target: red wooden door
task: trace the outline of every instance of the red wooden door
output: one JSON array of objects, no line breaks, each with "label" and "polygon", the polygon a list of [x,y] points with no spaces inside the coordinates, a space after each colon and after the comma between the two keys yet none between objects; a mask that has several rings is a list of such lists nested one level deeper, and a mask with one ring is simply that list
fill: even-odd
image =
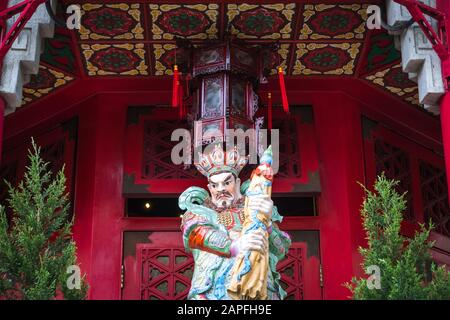
[{"label": "red wooden door", "polygon": [[194,261],[191,255],[186,254],[183,247],[175,244],[169,248],[163,248],[157,244],[137,244],[137,258],[139,285],[140,299],[145,300],[177,300],[186,299],[189,291],[191,278],[193,273]]},{"label": "red wooden door", "polygon": [[[186,299],[190,288],[190,280],[193,274],[194,262],[191,254],[186,254],[181,241],[181,234],[177,232],[151,232],[148,238],[149,243],[135,242],[135,255],[130,255],[124,258],[124,273],[122,299],[151,300],[179,300]],[[299,300],[322,299],[320,280],[320,264],[319,257],[314,254],[308,254],[308,243],[294,241],[285,259],[279,262],[278,269],[281,275],[281,285],[287,293],[286,299]]]}]

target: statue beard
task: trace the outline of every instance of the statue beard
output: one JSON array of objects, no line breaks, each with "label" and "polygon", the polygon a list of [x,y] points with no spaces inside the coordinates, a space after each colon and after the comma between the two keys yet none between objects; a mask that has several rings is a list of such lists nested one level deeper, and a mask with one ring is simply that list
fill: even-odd
[{"label": "statue beard", "polygon": [[225,191],[217,194],[215,204],[217,207],[222,209],[231,207],[233,203],[235,198],[234,195],[227,191]]}]

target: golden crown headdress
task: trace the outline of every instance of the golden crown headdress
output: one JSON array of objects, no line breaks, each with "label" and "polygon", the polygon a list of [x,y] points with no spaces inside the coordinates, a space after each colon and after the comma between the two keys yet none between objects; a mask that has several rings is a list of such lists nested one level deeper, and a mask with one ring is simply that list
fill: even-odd
[{"label": "golden crown headdress", "polygon": [[199,162],[195,164],[196,168],[205,176],[209,178],[211,175],[223,172],[231,172],[237,177],[244,166],[247,164],[248,158],[247,156],[242,156],[239,152],[236,147],[231,150],[225,152],[217,143],[214,148],[211,152],[206,154],[201,152],[199,155]]}]

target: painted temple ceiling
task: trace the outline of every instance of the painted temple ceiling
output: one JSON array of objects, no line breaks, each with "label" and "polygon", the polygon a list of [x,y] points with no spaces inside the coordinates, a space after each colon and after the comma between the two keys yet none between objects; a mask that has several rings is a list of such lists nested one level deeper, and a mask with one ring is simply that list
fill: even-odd
[{"label": "painted temple ceiling", "polygon": [[400,69],[400,52],[395,49],[393,37],[381,30],[368,30],[365,26],[367,5],[355,0],[355,4],[321,4],[316,1],[296,3],[276,3],[252,4],[220,2],[214,3],[185,3],[151,2],[144,0],[122,2],[115,0],[96,1],[62,0],[61,12],[65,11],[64,5],[79,3],[82,9],[81,29],[72,31],[56,27],[55,38],[46,40],[39,73],[24,88],[24,104],[30,103],[43,96],[64,88],[73,81],[83,77],[134,77],[169,76],[174,62],[175,38],[184,38],[200,44],[211,39],[222,39],[227,30],[237,37],[251,43],[263,45],[277,41],[280,49],[271,58],[285,68],[287,76],[300,77],[358,77],[378,90],[383,90],[406,102],[417,105],[417,85],[409,79]]}]

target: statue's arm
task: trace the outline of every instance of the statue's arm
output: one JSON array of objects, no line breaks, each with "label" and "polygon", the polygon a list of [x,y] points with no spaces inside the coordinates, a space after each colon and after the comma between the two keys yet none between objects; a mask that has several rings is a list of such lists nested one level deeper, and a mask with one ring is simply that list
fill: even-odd
[{"label": "statue's arm", "polygon": [[214,224],[204,218],[189,211],[184,214],[181,229],[182,229],[184,242],[186,249],[197,249],[212,253],[220,256],[229,257],[231,256],[231,249],[232,241],[226,232],[220,229]]}]

